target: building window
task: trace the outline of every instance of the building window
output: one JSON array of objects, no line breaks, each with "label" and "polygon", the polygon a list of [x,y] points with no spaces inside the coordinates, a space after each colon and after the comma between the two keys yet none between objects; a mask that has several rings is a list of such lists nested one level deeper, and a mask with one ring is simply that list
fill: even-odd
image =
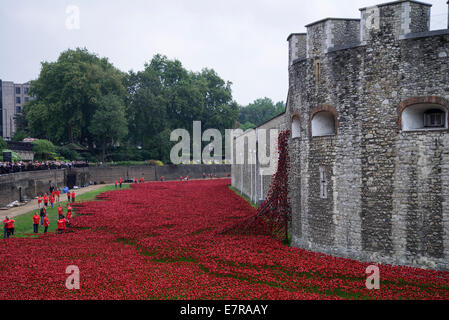
[{"label": "building window", "polygon": [[317,113],[313,116],[313,118],[311,123],[312,129],[312,137],[328,136],[335,135],[336,133],[335,117],[334,116],[331,112],[327,111],[322,111]]},{"label": "building window", "polygon": [[24,99],[25,103],[29,101],[29,97],[25,97]]},{"label": "building window", "polygon": [[401,118],[402,131],[438,130],[443,130],[448,128],[447,117],[448,117],[446,108],[440,105],[432,104],[416,104],[405,108],[402,113]]},{"label": "building window", "polygon": [[29,91],[29,89],[30,88],[26,87],[24,89],[24,94],[26,94],[27,95]]},{"label": "building window", "polygon": [[21,108],[22,107],[18,106],[16,108],[16,113],[21,113]]},{"label": "building window", "polygon": [[328,197],[327,187],[328,183],[327,180],[326,171],[324,167],[320,167],[320,198],[323,199],[327,199]]},{"label": "building window", "polygon": [[21,94],[21,88],[19,87],[14,88],[16,89],[16,94]]},{"label": "building window", "polygon": [[300,138],[300,119],[299,121],[298,117],[294,116],[292,120],[292,137],[293,139],[298,138]]},{"label": "building window", "polygon": [[21,104],[21,98],[20,97],[16,97],[16,104]]},{"label": "building window", "polygon": [[446,113],[441,110],[437,109],[432,109],[425,112],[424,113],[424,127],[429,128],[444,128],[445,126],[445,114]]},{"label": "building window", "polygon": [[320,60],[315,60],[315,78],[316,84],[319,84],[321,81],[321,65]]}]

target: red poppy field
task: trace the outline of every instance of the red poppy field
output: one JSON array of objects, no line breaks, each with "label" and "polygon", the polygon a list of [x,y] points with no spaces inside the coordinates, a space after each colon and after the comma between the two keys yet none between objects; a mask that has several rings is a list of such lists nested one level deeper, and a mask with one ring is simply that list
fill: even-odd
[{"label": "red poppy field", "polygon": [[[289,300],[312,299],[449,299],[449,273],[429,271],[404,267],[380,266],[381,278],[381,290],[368,290],[365,285],[367,264],[291,248],[268,236],[222,234],[221,231],[254,215],[257,211],[227,187],[231,180],[209,180],[205,181],[150,183],[135,185],[131,189],[105,193],[97,201],[78,204],[72,228],[64,235],[51,234],[34,239],[7,239],[0,242],[0,299],[54,299],[58,300],[77,299],[143,299],[160,300],[164,299]],[[69,265],[76,265],[80,271],[80,290],[68,290],[65,285],[68,275],[64,272]]]}]

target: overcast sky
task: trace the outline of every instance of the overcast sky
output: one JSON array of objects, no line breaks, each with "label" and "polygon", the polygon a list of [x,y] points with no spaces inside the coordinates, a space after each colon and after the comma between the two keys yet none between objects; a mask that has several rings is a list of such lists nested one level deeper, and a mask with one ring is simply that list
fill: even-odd
[{"label": "overcast sky", "polygon": [[[288,53],[287,36],[295,32],[305,32],[304,25],[328,17],[360,18],[359,8],[381,3],[386,1],[365,0],[176,0],[0,0],[0,79],[22,83],[39,77],[41,61],[55,61],[61,52],[69,48],[84,47],[102,57],[108,57],[113,64],[122,71],[142,70],[144,63],[150,60],[154,54],[160,53],[180,60],[187,69],[197,72],[206,67],[215,69],[222,78],[233,83],[233,97],[239,103],[244,105],[258,98],[267,96],[275,101],[285,101],[288,87],[287,70]],[[447,7],[446,0],[425,1],[433,5],[431,29],[447,29]],[[66,9],[72,5],[79,7],[80,29],[70,30],[66,26],[68,16]]]}]

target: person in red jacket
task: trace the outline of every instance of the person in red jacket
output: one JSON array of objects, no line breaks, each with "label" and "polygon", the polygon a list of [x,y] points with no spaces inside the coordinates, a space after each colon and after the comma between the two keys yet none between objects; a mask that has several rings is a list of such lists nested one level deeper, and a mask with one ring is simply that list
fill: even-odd
[{"label": "person in red jacket", "polygon": [[43,198],[44,202],[44,206],[47,207],[48,206],[49,198],[47,194],[45,194]]},{"label": "person in red jacket", "polygon": [[46,234],[48,230],[48,228],[50,224],[50,222],[47,215],[44,218],[44,220],[43,225],[45,229],[44,228],[44,233]]},{"label": "person in red jacket", "polygon": [[9,219],[7,216],[3,221],[4,227],[4,238],[5,240],[8,236],[8,231],[7,227]]},{"label": "person in red jacket", "polygon": [[56,191],[57,202],[59,203],[60,201],[60,193],[61,193],[59,189]]},{"label": "person in red jacket", "polygon": [[51,196],[50,199],[50,203],[52,208],[54,208],[55,199],[54,196]]},{"label": "person in red jacket", "polygon": [[123,180],[121,177],[119,180],[120,190],[122,187]]},{"label": "person in red jacket", "polygon": [[75,192],[72,192],[71,199],[72,197],[72,203],[75,202],[75,196],[76,198]]},{"label": "person in red jacket", "polygon": [[8,229],[7,231],[7,235],[8,239],[11,235],[14,235],[15,225],[14,227],[15,220],[11,219],[8,219],[7,228]]},{"label": "person in red jacket", "polygon": [[58,233],[61,234],[65,232],[66,222],[65,218],[61,218],[63,219],[58,220],[57,224],[58,226]]},{"label": "person in red jacket", "polygon": [[67,197],[69,203],[71,200],[71,192],[69,191],[67,193]]},{"label": "person in red jacket", "polygon": [[66,209],[67,211],[67,216],[69,216],[69,214],[71,218],[72,214],[72,207],[68,204]]},{"label": "person in red jacket", "polygon": [[115,181],[115,188],[116,190],[118,186],[118,182],[116,181]]},{"label": "person in red jacket", "polygon": [[61,219],[61,215],[62,217],[64,213],[64,210],[62,206],[59,206],[58,209],[58,213],[59,219]]},{"label": "person in red jacket", "polygon": [[180,177],[180,181],[183,181],[183,177],[181,175]]},{"label": "person in red jacket", "polygon": [[40,216],[38,212],[36,212],[32,219],[33,219],[33,225],[34,233],[38,233],[39,224],[40,220]]},{"label": "person in red jacket", "polygon": [[71,210],[67,212],[66,220],[68,225],[70,225],[70,221],[72,217],[72,212]]},{"label": "person in red jacket", "polygon": [[42,203],[43,199],[42,196],[39,196],[37,200],[38,200],[38,208],[39,210]]},{"label": "person in red jacket", "polygon": [[54,199],[56,195],[56,192],[53,188],[53,192],[52,190],[51,194]]},{"label": "person in red jacket", "polygon": [[145,179],[146,178],[142,177],[142,183],[145,183]]}]

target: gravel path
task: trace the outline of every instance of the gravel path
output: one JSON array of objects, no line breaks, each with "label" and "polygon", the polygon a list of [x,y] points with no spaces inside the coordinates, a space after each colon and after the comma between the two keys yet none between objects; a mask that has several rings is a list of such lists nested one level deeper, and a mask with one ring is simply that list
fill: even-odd
[{"label": "gravel path", "polygon": [[[0,210],[0,218],[1,222],[7,215],[10,218],[19,216],[27,213],[33,210],[37,210],[38,208],[38,204],[37,199],[33,199],[25,205],[20,207],[14,207],[7,210]],[[69,191],[73,191],[75,192],[77,196],[92,191],[96,190],[103,187],[108,186],[106,185],[93,185],[88,187],[79,189],[71,190]],[[68,199],[67,198],[66,194],[61,194],[61,201],[65,201]],[[56,201],[55,204],[56,206]]]}]

